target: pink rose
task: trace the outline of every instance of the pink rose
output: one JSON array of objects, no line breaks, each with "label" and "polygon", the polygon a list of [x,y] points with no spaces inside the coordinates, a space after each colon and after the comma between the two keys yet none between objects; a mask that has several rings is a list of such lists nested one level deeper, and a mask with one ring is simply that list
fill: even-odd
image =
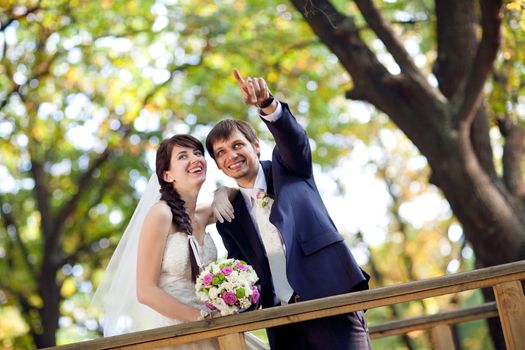
[{"label": "pink rose", "polygon": [[204,276],[202,281],[203,285],[207,286],[211,285],[211,284],[213,280],[213,276],[214,278],[213,274],[210,273]]},{"label": "pink rose", "polygon": [[252,294],[250,298],[252,303],[253,304],[257,303],[260,297],[260,295],[259,291],[257,287],[253,286],[252,289]]},{"label": "pink rose", "polygon": [[235,294],[231,292],[227,291],[223,293],[222,293],[221,297],[227,305],[233,305],[237,302],[237,298]]},{"label": "pink rose", "polygon": [[237,261],[236,263],[236,267],[240,270],[242,271],[246,271],[247,269],[247,267],[243,264],[241,264],[241,263]]},{"label": "pink rose", "polygon": [[222,268],[221,271],[225,276],[229,276],[233,271],[232,267],[230,266],[226,266]]}]

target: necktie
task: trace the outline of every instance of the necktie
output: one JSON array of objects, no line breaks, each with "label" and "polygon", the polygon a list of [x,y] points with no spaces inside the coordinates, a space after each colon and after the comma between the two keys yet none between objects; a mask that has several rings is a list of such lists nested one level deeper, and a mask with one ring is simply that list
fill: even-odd
[{"label": "necktie", "polygon": [[280,233],[274,225],[269,220],[270,211],[274,201],[264,192],[259,190],[252,195],[253,201],[252,213],[259,229],[259,233],[264,246],[269,263],[274,287],[276,295],[281,301],[286,302],[291,298],[293,291],[288,281],[286,273],[286,261],[284,249]]}]

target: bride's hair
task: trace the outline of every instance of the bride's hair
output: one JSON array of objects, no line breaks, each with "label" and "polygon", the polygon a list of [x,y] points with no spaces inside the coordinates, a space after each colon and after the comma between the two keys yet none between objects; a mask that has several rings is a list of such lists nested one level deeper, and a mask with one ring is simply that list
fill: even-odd
[{"label": "bride's hair", "polygon": [[[169,170],[173,147],[176,145],[181,147],[185,147],[198,150],[204,155],[204,149],[202,143],[193,136],[184,134],[179,134],[164,140],[160,145],[156,154],[156,173],[160,186],[161,200],[165,201],[171,209],[172,215],[172,221],[178,230],[184,232],[189,235],[192,235],[192,230],[191,221],[184,207],[185,202],[181,199],[180,195],[173,187],[172,183],[164,181],[163,176],[164,172]],[[199,268],[193,250],[188,239],[190,257],[191,275],[192,281],[195,282],[199,272]]]}]

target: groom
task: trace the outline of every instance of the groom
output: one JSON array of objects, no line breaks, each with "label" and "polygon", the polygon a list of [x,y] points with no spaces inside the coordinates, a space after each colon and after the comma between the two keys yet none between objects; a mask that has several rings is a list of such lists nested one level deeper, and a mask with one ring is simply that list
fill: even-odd
[{"label": "groom", "polygon": [[[296,121],[287,104],[278,101],[272,97],[263,78],[242,78],[238,71],[233,71],[242,92],[244,103],[257,106],[262,120],[268,127],[276,142],[271,161],[259,161],[260,144],[254,130],[248,123],[238,120],[222,120],[212,129],[206,140],[207,150],[221,170],[236,181],[240,189],[232,204],[235,211],[235,220],[216,224],[230,257],[245,260],[254,267],[260,279],[261,287],[261,304],[265,308],[367,289],[369,276],[360,269],[333,223],[322,201],[313,177],[311,152],[306,132]],[[370,349],[370,342],[363,310],[347,314],[275,327],[268,329],[269,342],[272,350],[307,349]]]}]

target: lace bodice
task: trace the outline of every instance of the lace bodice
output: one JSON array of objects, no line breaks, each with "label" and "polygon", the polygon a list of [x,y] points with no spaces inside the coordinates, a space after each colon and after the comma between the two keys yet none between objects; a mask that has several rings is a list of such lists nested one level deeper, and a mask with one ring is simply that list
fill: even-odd
[{"label": "lace bodice", "polygon": [[[168,293],[182,302],[197,307],[204,309],[204,305],[198,301],[195,295],[195,286],[191,279],[191,269],[189,255],[190,251],[188,237],[185,233],[177,232],[167,236],[159,283],[160,287]],[[206,233],[204,239],[203,245],[199,247],[199,256],[203,266],[205,266],[217,259],[217,251],[214,243],[210,235]]]},{"label": "lace bodice", "polygon": [[[159,282],[159,285],[162,289],[175,298],[184,303],[202,309],[206,309],[203,303],[198,300],[195,295],[195,286],[191,279],[191,268],[189,258],[190,247],[187,234],[180,232],[167,235]],[[204,267],[217,259],[217,251],[214,243],[210,235],[206,232],[203,245],[199,247],[199,256]],[[209,339],[195,342],[162,348],[164,350],[218,350],[218,345],[215,339]],[[167,318],[158,313],[155,328],[183,323],[181,321]]]}]

